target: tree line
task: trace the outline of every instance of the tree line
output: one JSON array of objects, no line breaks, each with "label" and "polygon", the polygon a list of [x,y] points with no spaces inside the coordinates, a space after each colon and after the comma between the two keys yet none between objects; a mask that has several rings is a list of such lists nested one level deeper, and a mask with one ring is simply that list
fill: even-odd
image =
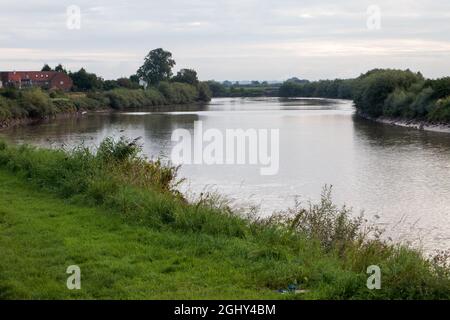
[{"label": "tree line", "polygon": [[182,69],[173,75],[172,70],[175,64],[171,53],[159,48],[149,52],[144,61],[143,65],[130,77],[124,77],[114,80],[105,80],[94,73],[89,73],[83,68],[75,72],[68,71],[60,64],[53,69],[47,64],[41,69],[45,71],[56,71],[66,73],[73,81],[74,85],[71,92],[66,92],[56,89],[28,88],[19,90],[12,87],[0,88],[0,125],[8,125],[13,119],[34,118],[41,118],[55,115],[64,112],[74,112],[84,110],[94,110],[110,108],[119,109],[136,108],[149,106],[205,102],[211,100],[211,92],[207,83],[199,81],[196,70],[190,69]]},{"label": "tree line", "polygon": [[115,80],[105,80],[94,73],[89,73],[84,67],[75,72],[67,71],[60,63],[53,69],[46,63],[40,71],[53,71],[62,72],[68,75],[73,80],[73,91],[97,91],[104,90],[106,91],[120,88],[135,89],[143,88],[148,86],[153,87],[157,86],[164,81],[172,83],[184,83],[195,86],[197,89],[202,90],[202,94],[206,94],[211,95],[208,91],[209,87],[204,83],[199,81],[197,73],[194,69],[180,69],[174,77],[172,70],[176,63],[172,56],[172,53],[161,48],[150,51],[144,59],[143,65],[133,74],[128,77],[122,77]]},{"label": "tree line", "polygon": [[279,90],[280,97],[314,97],[352,99],[358,112],[363,115],[376,118],[382,116],[398,118],[424,120],[434,122],[450,122],[450,76],[438,79],[425,79],[421,73],[408,70],[384,69],[374,69],[354,79],[346,79],[324,80],[312,82],[307,81],[300,83],[293,81],[285,81]]}]

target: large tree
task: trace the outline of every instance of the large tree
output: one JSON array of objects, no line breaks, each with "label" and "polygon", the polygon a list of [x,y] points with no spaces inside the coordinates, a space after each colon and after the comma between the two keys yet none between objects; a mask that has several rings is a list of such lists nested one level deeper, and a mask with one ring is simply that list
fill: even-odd
[{"label": "large tree", "polygon": [[144,64],[137,70],[137,75],[149,84],[156,84],[160,82],[160,81],[169,80],[172,75],[172,67],[176,64],[172,57],[171,53],[162,49],[162,48],[151,50],[145,58]]}]

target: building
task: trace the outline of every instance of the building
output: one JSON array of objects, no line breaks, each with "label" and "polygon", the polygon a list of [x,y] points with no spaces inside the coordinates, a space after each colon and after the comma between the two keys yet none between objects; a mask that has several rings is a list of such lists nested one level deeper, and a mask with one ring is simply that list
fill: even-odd
[{"label": "building", "polygon": [[33,87],[39,87],[47,89],[57,88],[66,91],[70,90],[73,84],[71,78],[66,74],[61,72],[51,71],[9,71],[5,72],[0,72],[0,87],[14,87],[18,88]]}]

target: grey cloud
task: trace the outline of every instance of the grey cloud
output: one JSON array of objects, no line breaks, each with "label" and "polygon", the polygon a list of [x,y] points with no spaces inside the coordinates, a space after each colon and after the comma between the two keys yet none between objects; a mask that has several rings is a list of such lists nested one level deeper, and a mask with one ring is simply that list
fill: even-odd
[{"label": "grey cloud", "polygon": [[[177,61],[177,67],[195,67],[203,79],[281,79],[294,75],[308,77],[312,79],[354,76],[372,67],[420,68],[426,76],[435,77],[443,75],[448,64],[443,57],[450,52],[450,2],[441,0],[432,2],[423,0],[377,1],[365,1],[347,0],[342,1],[254,0],[215,0],[118,1],[88,0],[54,1],[41,0],[22,3],[0,2],[0,69],[12,69],[39,68],[43,62],[55,64],[60,62],[75,70],[85,66],[109,79],[133,73],[149,50],[160,46],[172,51]],[[366,8],[376,2],[382,10],[382,30],[368,31],[366,25]],[[66,25],[66,9],[68,5],[78,5],[82,11],[81,30],[67,30]]]}]

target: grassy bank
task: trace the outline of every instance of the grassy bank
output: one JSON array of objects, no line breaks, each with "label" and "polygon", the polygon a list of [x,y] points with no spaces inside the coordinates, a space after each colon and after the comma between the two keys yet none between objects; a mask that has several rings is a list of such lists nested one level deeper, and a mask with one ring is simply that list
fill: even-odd
[{"label": "grassy bank", "polygon": [[202,83],[195,85],[173,82],[161,82],[156,86],[145,89],[132,89],[120,88],[107,91],[102,91],[83,93],[67,93],[56,90],[42,90],[39,88],[34,88],[18,90],[13,88],[6,88],[0,89],[0,126],[5,126],[18,120],[25,119],[40,119],[54,116],[61,113],[73,113],[79,111],[109,109],[122,109],[155,106],[178,104],[185,104],[208,101],[210,100],[210,93],[206,84]]},{"label": "grassy bank", "polygon": [[[0,298],[256,298],[333,299],[385,298],[408,299],[450,298],[449,270],[441,259],[425,260],[419,252],[405,247],[388,244],[374,237],[370,238],[362,220],[353,217],[346,208],[338,208],[333,205],[329,190],[325,190],[320,203],[304,207],[299,206],[285,213],[265,219],[259,219],[236,212],[217,196],[207,195],[190,204],[177,190],[177,169],[140,158],[138,141],[106,139],[94,155],[83,147],[70,151],[36,149],[31,147],[0,144],[0,246],[2,253],[0,264]],[[73,264],[79,265],[82,271],[82,290],[74,292],[66,289],[66,267]],[[379,265],[382,273],[382,290],[368,290],[366,268],[371,265]],[[297,294],[276,292],[289,287],[308,290]]]}]

